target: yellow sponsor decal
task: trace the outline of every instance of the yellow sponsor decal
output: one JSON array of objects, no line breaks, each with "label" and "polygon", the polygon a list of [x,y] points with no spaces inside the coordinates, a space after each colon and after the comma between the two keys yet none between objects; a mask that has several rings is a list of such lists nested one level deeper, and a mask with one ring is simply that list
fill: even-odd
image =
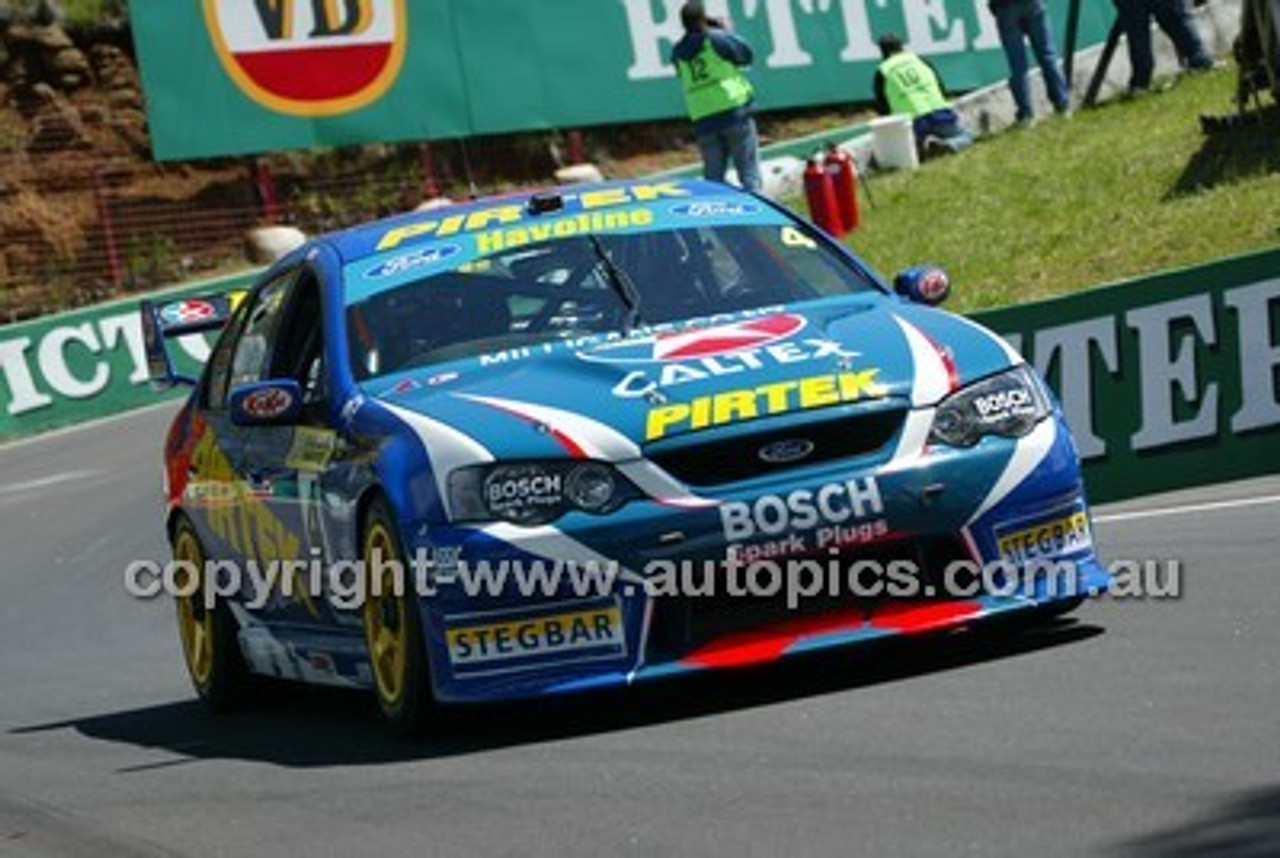
[{"label": "yellow sponsor decal", "polygon": [[648,227],[654,223],[654,213],[648,209],[631,209],[610,212],[582,213],[574,216],[547,222],[531,222],[527,225],[505,230],[495,230],[481,233],[476,236],[477,252],[482,255],[489,255],[531,243],[543,242],[556,238],[566,238],[578,235],[623,231],[628,229]]},{"label": "yellow sponsor decal", "polygon": [[561,614],[529,618],[498,623],[463,626],[447,630],[446,638],[451,661],[457,665],[472,665],[536,655],[568,654],[578,651],[603,647],[621,648],[625,642],[620,607],[613,605]]},{"label": "yellow sponsor decal", "polygon": [[[461,233],[475,233],[520,223],[528,214],[521,204],[508,203],[463,214],[423,220],[391,229],[381,238],[376,247],[379,252],[393,249],[410,239],[428,235],[439,239]],[[579,210],[588,215],[598,210],[636,203],[652,202],[664,198],[689,196],[689,192],[673,183],[660,183],[625,186],[583,193],[577,197]],[[575,222],[577,231],[569,235],[601,230],[610,228],[603,225],[597,226],[595,220],[580,221],[578,216],[561,219]],[[632,211],[631,217],[648,217],[652,222],[652,213],[645,208]],[[633,220],[624,226],[612,227],[616,229],[643,225]]]},{"label": "yellow sponsor decal", "polygon": [[1021,563],[1040,558],[1051,557],[1089,547],[1092,543],[1088,515],[1083,511],[1077,511],[1068,515],[1009,533],[998,538],[998,548],[1002,559]]},{"label": "yellow sponsor decal", "polygon": [[650,409],[646,422],[646,441],[655,441],[679,430],[698,430],[763,417],[886,396],[889,390],[877,381],[878,367],[864,370],[822,375],[771,383],[747,389],[730,390],[707,396],[696,397],[685,402],[675,402]]},{"label": "yellow sponsor decal", "polygon": [[[290,531],[262,500],[252,495],[244,482],[236,479],[234,471],[218,444],[212,431],[205,431],[192,452],[192,470],[197,474],[186,494],[194,502],[204,498],[204,510],[210,529],[232,547],[234,551],[248,559],[256,559],[264,568],[273,562],[281,563],[300,558],[300,541],[297,535]],[[320,613],[309,595],[300,569],[294,569],[291,593],[315,617]]]},{"label": "yellow sponsor decal", "polygon": [[297,427],[294,431],[294,440],[286,459],[286,465],[290,468],[303,471],[321,471],[326,468],[336,448],[336,433],[330,430],[307,427]]}]

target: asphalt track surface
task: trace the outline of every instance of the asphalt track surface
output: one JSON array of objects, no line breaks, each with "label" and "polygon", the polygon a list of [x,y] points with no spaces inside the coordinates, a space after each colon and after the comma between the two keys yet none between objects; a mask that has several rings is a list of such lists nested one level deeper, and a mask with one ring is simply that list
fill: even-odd
[{"label": "asphalt track surface", "polygon": [[170,405],[0,449],[0,822],[0,854],[21,856],[606,854],[671,855],[1275,855],[1280,847],[1280,479],[1254,480],[1096,509],[1099,547],[1106,558],[1177,559],[1183,564],[1181,599],[1091,601],[1069,621],[1030,633],[955,635],[686,680],[624,694],[568,698],[549,704],[466,710],[444,734],[410,742],[388,736],[365,695],[282,687],[241,714],[210,716],[194,701],[183,669],[171,604],[135,600],[124,591],[123,570],[130,559],[167,557],[159,525],[159,448]]}]

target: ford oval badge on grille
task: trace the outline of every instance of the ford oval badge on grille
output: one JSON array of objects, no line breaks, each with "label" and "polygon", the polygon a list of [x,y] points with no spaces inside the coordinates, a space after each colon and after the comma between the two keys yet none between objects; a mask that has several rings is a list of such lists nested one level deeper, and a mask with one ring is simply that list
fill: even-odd
[{"label": "ford oval badge on grille", "polygon": [[772,464],[785,464],[794,462],[804,459],[814,451],[815,446],[813,442],[807,439],[795,438],[773,442],[760,448],[757,455],[762,461]]}]

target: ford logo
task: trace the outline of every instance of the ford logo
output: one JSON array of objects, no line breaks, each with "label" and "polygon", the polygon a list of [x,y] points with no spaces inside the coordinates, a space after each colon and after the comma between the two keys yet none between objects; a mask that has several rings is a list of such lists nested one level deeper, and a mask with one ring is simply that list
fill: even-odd
[{"label": "ford logo", "polygon": [[795,438],[773,442],[760,448],[757,455],[763,461],[770,464],[785,464],[799,461],[809,456],[815,449],[814,443],[807,439]]}]

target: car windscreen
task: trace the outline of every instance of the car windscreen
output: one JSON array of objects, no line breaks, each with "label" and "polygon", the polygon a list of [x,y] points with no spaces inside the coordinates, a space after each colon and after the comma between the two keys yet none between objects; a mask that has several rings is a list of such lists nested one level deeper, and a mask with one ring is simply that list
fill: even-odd
[{"label": "car windscreen", "polygon": [[870,278],[824,244],[804,224],[788,221],[737,225],[712,224],[644,231],[591,233],[504,248],[485,255],[455,254],[464,261],[453,267],[437,248],[422,248],[381,263],[384,268],[355,268],[362,279],[348,283],[346,314],[352,365],[357,380],[366,380],[420,366],[558,340],[865,291],[879,289]]}]

